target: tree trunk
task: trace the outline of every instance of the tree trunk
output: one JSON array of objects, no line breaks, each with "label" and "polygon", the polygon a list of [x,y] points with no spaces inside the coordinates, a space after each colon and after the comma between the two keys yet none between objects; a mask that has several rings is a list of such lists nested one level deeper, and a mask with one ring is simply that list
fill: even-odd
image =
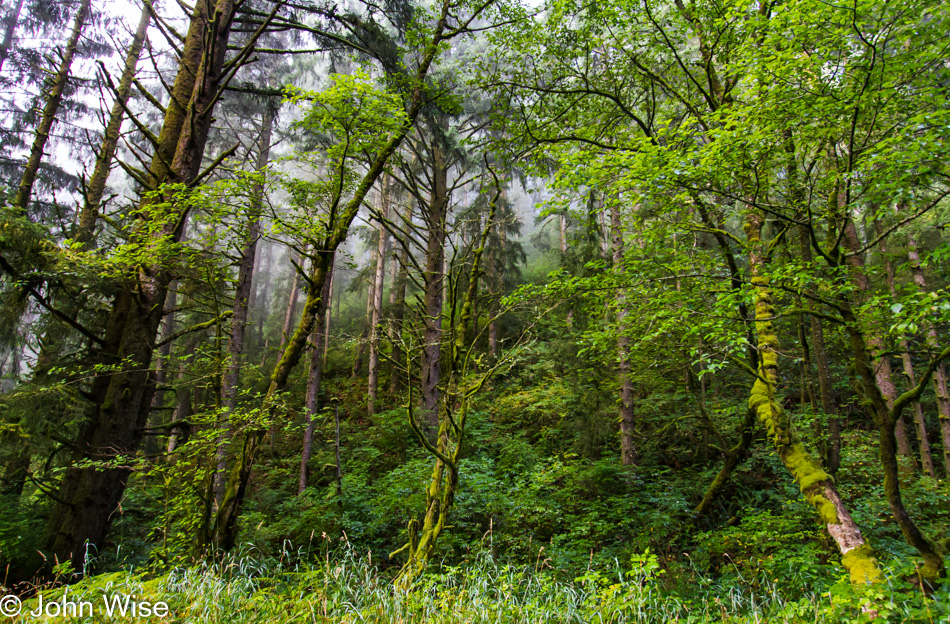
[{"label": "tree trunk", "polygon": [[116,151],[121,128],[125,115],[125,109],[130,96],[132,83],[147,34],[151,13],[154,8],[155,0],[151,2],[144,2],[138,26],[126,56],[123,72],[115,92],[115,99],[106,128],[103,141],[96,159],[95,167],[84,194],[84,204],[79,216],[79,226],[75,238],[84,248],[94,240],[96,224],[98,220],[100,206]]},{"label": "tree trunk", "polygon": [[321,304],[318,310],[310,340],[310,357],[305,405],[305,427],[300,465],[298,494],[302,493],[308,486],[309,480],[309,462],[312,456],[312,452],[314,428],[314,419],[319,410],[319,397],[321,386],[323,366],[323,353],[324,345],[327,339],[325,321],[328,316],[330,291],[332,282],[332,262],[331,260],[330,277],[325,281],[321,298]]},{"label": "tree trunk", "polygon": [[883,579],[871,548],[866,544],[859,528],[850,515],[836,489],[833,478],[819,467],[806,450],[777,399],[779,341],[773,323],[775,315],[766,257],[760,231],[764,220],[761,212],[750,210],[747,215],[745,227],[752,284],[755,288],[755,325],[759,355],[758,376],[752,388],[749,404],[765,427],[770,441],[807,500],[815,508],[842,555],[842,562],[854,584],[876,583]]},{"label": "tree trunk", "polygon": [[424,344],[422,353],[421,388],[424,421],[433,433],[438,429],[438,412],[443,300],[445,276],[443,265],[448,198],[447,181],[448,168],[440,145],[434,141],[432,148],[432,186],[430,199],[423,215],[427,225],[427,240],[425,273],[423,277],[425,286],[423,319],[424,327]]},{"label": "tree trunk", "polygon": [[[370,347],[368,369],[368,396],[367,409],[369,417],[374,414],[378,393],[379,371],[379,352],[381,333],[381,316],[385,270],[385,261],[388,232],[381,220],[378,225],[378,241],[376,253],[376,267],[374,279],[372,306],[370,321]],[[390,194],[390,182],[388,177],[384,177],[380,194],[380,212],[383,219],[387,219],[389,215]]]},{"label": "tree trunk", "polygon": [[[217,466],[214,477],[213,488],[216,503],[220,504],[223,498],[227,466],[227,448],[230,437],[229,430],[229,415],[235,410],[239,383],[245,350],[245,338],[250,299],[254,275],[254,265],[260,233],[260,215],[265,190],[263,182],[258,182],[254,187],[250,216],[238,265],[238,273],[232,310],[231,333],[228,343],[227,369],[221,383],[221,405],[224,411],[219,425],[220,431],[216,452]],[[262,118],[261,133],[258,142],[256,171],[262,175],[269,161],[273,123],[276,112],[268,102]]]},{"label": "tree trunk", "polygon": [[374,277],[367,285],[367,300],[363,328],[358,342],[353,365],[351,369],[351,378],[356,379],[359,375],[362,368],[362,359],[366,349],[366,346],[370,339],[374,297],[375,279],[375,269],[373,273]]},{"label": "tree trunk", "polygon": [[[394,266],[397,270],[391,293],[392,315],[391,329],[392,363],[389,392],[394,395],[400,390],[402,377],[400,367],[404,364],[403,360],[404,356],[402,349],[402,332],[405,309],[405,302],[408,280],[408,265],[409,259],[407,245],[400,245],[401,249],[398,262],[394,262]],[[407,205],[405,218],[408,223],[412,221],[412,204]]]},{"label": "tree trunk", "polygon": [[[943,452],[945,475],[950,479],[950,394],[948,390],[947,371],[945,363],[941,362],[933,373],[933,381],[936,397]],[[908,234],[908,253],[914,281],[920,292],[926,292],[926,281],[920,263],[920,258],[915,238]],[[939,340],[936,330],[930,322],[923,324],[927,348],[935,354],[939,349]]]},{"label": "tree trunk", "polygon": [[[874,360],[874,364],[876,383],[890,410],[893,406],[897,391],[890,362],[885,350],[883,338],[873,332],[864,332],[865,340]],[[870,282],[865,271],[864,259],[856,251],[861,247],[853,219],[848,218],[845,225],[844,238],[845,247],[851,252],[845,259],[852,272],[852,280],[863,297],[870,293]],[[899,418],[896,424],[895,431],[896,442],[899,455],[904,459],[902,472],[912,474],[915,469],[914,454],[910,444],[906,424],[903,418]]]},{"label": "tree trunk", "polygon": [[2,42],[0,42],[0,72],[9,54],[10,50],[24,0],[16,0],[16,5],[9,13],[5,21],[4,36]]},{"label": "tree trunk", "polygon": [[65,47],[59,67],[49,86],[44,107],[31,149],[13,204],[20,214],[26,214],[32,194],[33,187],[41,165],[48,140],[62,101],[63,94],[68,82],[70,69],[84,25],[90,11],[90,0],[82,0],[74,18],[72,31]]},{"label": "tree trunk", "polygon": [[[95,376],[91,385],[92,407],[83,430],[75,444],[80,458],[104,461],[105,465],[93,467],[74,465],[66,471],[46,527],[48,561],[70,561],[80,568],[88,549],[101,546],[132,469],[122,457],[134,457],[140,445],[154,387],[154,374],[150,372],[154,340],[163,315],[163,305],[172,275],[167,267],[160,263],[127,276],[127,287],[116,294],[100,353],[102,363],[120,367]],[[186,36],[169,104],[156,144],[156,152],[146,177],[150,187],[155,188],[166,182],[187,184],[197,178],[218,94],[234,10],[234,0],[218,0],[214,4],[197,2]],[[188,205],[172,203],[175,211],[155,229],[146,223],[132,233],[132,239],[147,249],[180,239],[188,213]],[[143,202],[155,201],[144,197]]]},{"label": "tree trunk", "polygon": [[[880,369],[872,359],[881,352],[881,342],[878,336],[867,336],[861,329],[860,321],[852,308],[852,302],[842,297],[839,306],[848,336],[853,356],[855,372],[861,382],[862,395],[870,402],[878,426],[879,442],[879,454],[882,467],[884,492],[893,516],[908,544],[914,547],[924,559],[925,565],[919,572],[929,583],[944,575],[943,559],[934,545],[919,529],[910,517],[902,501],[900,487],[897,431],[902,409],[895,410],[895,396],[888,397],[887,390],[893,390],[893,384],[882,387]],[[843,239],[844,251],[849,253],[841,259],[842,251],[836,250],[839,265],[849,267],[851,280],[857,288],[854,298],[860,300],[869,289],[869,281],[864,269],[863,261],[856,252],[859,246],[855,225],[849,214],[844,224]]]},{"label": "tree trunk", "polygon": [[[839,412],[834,396],[833,383],[822,322],[820,318],[814,315],[809,315],[812,358],[816,365],[820,398],[823,413],[828,417],[828,437],[825,452],[824,463],[829,473],[835,476],[840,466],[840,453],[841,445]],[[802,259],[806,264],[811,264],[813,257],[809,233],[805,226],[799,229],[800,247]],[[809,294],[815,294],[813,289],[809,288]]]},{"label": "tree trunk", "polygon": [[297,304],[299,297],[300,276],[298,275],[296,267],[292,268],[291,285],[283,321],[277,359],[279,361],[283,357],[285,348],[295,321]]},{"label": "tree trunk", "polygon": [[[629,312],[624,288],[617,288],[616,300],[617,308],[617,325],[618,337],[617,342],[620,389],[620,421],[621,465],[635,465],[638,458],[634,441],[635,419],[633,397],[632,365],[630,359],[630,340],[626,333],[626,317]],[[622,280],[623,271],[624,245],[620,209],[620,196],[613,196],[609,202],[610,220],[612,243],[612,257],[614,272]]]},{"label": "tree trunk", "polygon": [[[935,478],[935,473],[930,445],[927,434],[923,411],[920,401],[913,401],[912,406],[913,416],[917,434],[921,466],[928,475]],[[880,237],[879,248],[885,264],[887,286],[893,298],[898,296],[895,284],[895,272],[883,235],[883,227],[879,220],[874,219],[875,232]],[[899,342],[900,354],[904,373],[910,389],[917,385],[908,343],[906,337],[902,337]]]},{"label": "tree trunk", "polygon": [[[323,287],[332,263],[332,256],[347,237],[350,227],[372,186],[383,173],[390,158],[396,151],[413,125],[426,100],[423,86],[430,67],[438,52],[444,36],[445,19],[438,21],[432,40],[427,43],[414,77],[413,88],[406,107],[406,121],[378,152],[348,201],[342,206],[338,220],[330,224],[327,236],[314,251],[314,262],[309,281],[310,286],[299,323],[282,356],[275,366],[264,399],[264,410],[273,410],[275,396],[285,387],[290,374],[298,362],[311,333],[317,312],[321,304]],[[264,430],[259,428],[246,433],[243,446],[229,471],[225,496],[215,518],[212,534],[217,547],[230,551],[236,540],[238,519]],[[448,11],[448,4],[442,3],[443,14]]]}]

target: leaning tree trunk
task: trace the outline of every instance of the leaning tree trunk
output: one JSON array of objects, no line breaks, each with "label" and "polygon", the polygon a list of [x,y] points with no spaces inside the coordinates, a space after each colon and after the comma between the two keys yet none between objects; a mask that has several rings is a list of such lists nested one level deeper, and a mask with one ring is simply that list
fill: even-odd
[{"label": "leaning tree trunk", "polygon": [[[921,465],[924,471],[931,477],[936,476],[921,403],[917,400],[912,402],[913,419],[916,427]],[[880,237],[879,246],[885,265],[887,287],[892,297],[897,298],[897,293],[895,282],[895,271],[883,235],[883,227],[879,220],[874,219],[874,224],[877,235]],[[914,388],[917,384],[908,342],[903,335],[899,341],[900,353],[904,374],[907,379],[909,388]]]},{"label": "leaning tree trunk", "polygon": [[315,417],[319,410],[319,397],[321,386],[323,367],[323,348],[327,339],[325,319],[328,315],[328,307],[332,278],[332,260],[329,269],[331,275],[325,280],[321,299],[310,340],[310,357],[305,404],[305,426],[299,475],[298,494],[302,493],[309,485],[309,462],[312,456],[312,452]]},{"label": "leaning tree trunk", "polygon": [[849,573],[852,583],[859,584],[879,582],[882,576],[871,548],[866,544],[859,528],[850,515],[837,491],[833,478],[820,467],[806,450],[777,398],[779,342],[773,322],[775,317],[765,247],[761,239],[763,216],[759,211],[749,210],[745,225],[751,281],[755,289],[755,326],[759,355],[758,377],[752,388],[749,404],[765,427],[770,441],[807,500],[816,510],[842,555],[842,562]]},{"label": "leaning tree trunk", "polygon": [[[88,550],[101,546],[132,469],[123,457],[134,457],[141,444],[155,380],[150,370],[156,333],[163,315],[163,303],[173,274],[162,262],[129,275],[113,301],[100,351],[101,362],[119,368],[95,376],[91,388],[92,406],[84,427],[74,447],[80,458],[100,461],[98,466],[72,465],[63,477],[46,527],[48,561],[71,562],[80,568]],[[217,0],[213,6],[200,1],[194,9],[161,131],[155,141],[156,154],[142,182],[156,191],[165,182],[188,184],[197,177],[221,83],[235,0]],[[175,212],[156,226],[147,223],[132,233],[133,239],[147,249],[158,249],[180,239],[188,211],[187,205],[178,205],[169,197]]]},{"label": "leaning tree trunk", "polygon": [[[893,516],[908,544],[916,548],[926,563],[918,573],[930,583],[945,574],[942,557],[936,547],[919,529],[908,514],[901,497],[898,458],[899,446],[897,432],[906,398],[914,393],[905,393],[900,397],[888,397],[885,387],[881,387],[879,363],[870,359],[881,353],[879,336],[865,334],[855,309],[862,303],[869,286],[869,281],[864,269],[863,261],[857,253],[859,247],[855,225],[850,215],[846,215],[843,227],[843,249],[837,247],[829,257],[841,267],[848,267],[851,281],[856,287],[850,298],[842,292],[838,305],[849,340],[856,374],[860,380],[861,393],[870,404],[878,427],[879,453],[884,479],[884,492]],[[919,393],[911,399],[920,398]]]},{"label": "leaning tree trunk", "polygon": [[12,205],[23,215],[27,212],[33,189],[51,132],[56,119],[69,78],[70,68],[77,49],[84,25],[90,11],[90,0],[82,0],[74,18],[72,31],[65,47],[57,73],[52,77],[39,124],[36,130],[33,144]]},{"label": "leaning tree trunk", "polygon": [[84,194],[84,203],[79,216],[79,222],[76,240],[84,247],[88,246],[94,239],[102,199],[115,156],[121,129],[137,66],[145,41],[152,11],[156,2],[145,1],[138,26],[126,55],[122,76],[115,90],[115,99],[105,131],[104,138],[96,158],[95,167]]},{"label": "leaning tree trunk", "polygon": [[[227,369],[221,383],[221,405],[224,411],[219,426],[221,430],[216,449],[217,465],[213,482],[213,492],[217,505],[223,499],[227,465],[227,447],[229,440],[229,416],[236,407],[239,382],[245,351],[245,339],[250,299],[254,275],[254,266],[260,233],[260,215],[265,189],[262,181],[258,181],[254,187],[251,209],[238,266],[238,273],[232,310],[231,333],[228,343]],[[269,161],[273,123],[276,112],[268,102],[263,113],[261,132],[258,142],[257,157],[255,168],[259,175],[263,173]]]},{"label": "leaning tree trunk", "polygon": [[[617,340],[620,390],[620,421],[621,465],[635,465],[637,461],[637,451],[633,440],[635,424],[633,397],[632,364],[630,358],[630,338],[626,334],[626,320],[629,310],[624,289],[618,287],[616,293],[618,339]],[[622,281],[624,245],[619,200],[619,196],[615,196],[609,201],[613,268],[618,280]]]},{"label": "leaning tree trunk", "polygon": [[[950,394],[948,390],[947,371],[945,363],[940,362],[933,374],[933,382],[936,396],[943,451],[945,474],[950,479]],[[921,266],[916,241],[912,235],[908,235],[908,253],[914,282],[920,292],[926,292],[926,281]],[[935,353],[939,350],[939,341],[937,333],[932,323],[927,322],[922,324],[928,349]]]},{"label": "leaning tree trunk", "polygon": [[295,266],[291,263],[292,269],[290,289],[282,326],[277,358],[278,362],[283,357],[285,348],[292,329],[293,329],[299,295],[300,279]]},{"label": "leaning tree trunk", "polygon": [[[443,41],[449,5],[445,1],[441,7],[441,17],[437,24],[433,38],[427,44],[414,77],[413,88],[406,105],[406,121],[377,154],[350,198],[343,206],[337,221],[330,224],[327,236],[313,252],[314,264],[308,281],[309,287],[300,321],[283,354],[275,366],[264,399],[264,410],[274,410],[276,397],[285,387],[290,374],[297,364],[311,333],[322,299],[323,286],[328,277],[334,254],[347,237],[349,229],[368,193],[413,125],[426,99],[423,86],[430,67]],[[216,515],[213,530],[215,545],[227,551],[235,545],[241,509],[264,430],[259,428],[246,432],[241,449],[229,470],[225,495]]]},{"label": "leaning tree trunk", "polygon": [[385,261],[388,232],[383,221],[388,218],[390,205],[390,183],[388,177],[384,177],[379,198],[381,219],[378,225],[378,240],[376,252],[376,262],[372,298],[372,307],[370,321],[368,377],[368,392],[367,409],[369,417],[374,414],[378,393],[380,355],[379,351],[381,335],[381,317],[385,268]]}]

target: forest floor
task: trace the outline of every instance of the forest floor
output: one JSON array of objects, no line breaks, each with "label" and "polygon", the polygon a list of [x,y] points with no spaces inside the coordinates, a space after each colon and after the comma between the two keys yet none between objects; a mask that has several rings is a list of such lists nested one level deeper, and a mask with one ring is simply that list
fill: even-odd
[{"label": "forest floor", "polygon": [[[74,586],[40,591],[44,607],[60,614],[61,605],[88,605],[80,617],[70,617],[67,621],[93,624],[153,621],[184,623],[275,624],[308,622],[409,624],[511,623],[744,622],[868,622],[874,612],[876,622],[950,622],[947,587],[926,598],[889,584],[855,591],[844,578],[830,591],[816,594],[805,588],[795,595],[783,595],[767,578],[726,585],[700,578],[686,591],[670,590],[655,556],[648,554],[633,561],[630,569],[607,574],[593,570],[571,581],[558,581],[546,572],[500,565],[486,552],[465,566],[439,569],[422,577],[409,592],[396,589],[389,574],[380,571],[369,558],[357,555],[351,549],[312,564],[289,564],[290,558],[265,563],[245,555],[214,566],[200,565],[153,577],[126,572],[93,576]],[[28,614],[37,611],[39,596],[24,603],[21,617],[11,620],[19,624],[42,620]],[[164,617],[143,617],[141,604],[156,612],[168,611]],[[139,604],[139,612],[133,615],[129,601]]]}]

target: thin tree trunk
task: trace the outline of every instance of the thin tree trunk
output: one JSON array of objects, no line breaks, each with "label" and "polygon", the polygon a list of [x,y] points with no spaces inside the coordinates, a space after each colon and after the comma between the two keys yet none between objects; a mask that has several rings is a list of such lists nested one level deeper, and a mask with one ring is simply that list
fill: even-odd
[{"label": "thin tree trunk", "polygon": [[[335,260],[331,260],[329,271],[330,272],[329,281],[329,286],[327,292],[327,300],[325,306],[324,338],[322,352],[322,364],[324,371],[327,366],[328,350],[332,312],[331,307],[334,301],[334,284],[336,283],[335,268]],[[337,304],[339,296],[337,294]]]},{"label": "thin tree trunk", "polygon": [[[933,381],[936,397],[943,452],[945,475],[950,479],[950,394],[948,390],[947,371],[945,363],[941,362],[933,373]],[[920,259],[916,241],[913,236],[908,234],[908,253],[914,282],[920,292],[926,292],[926,281],[920,263]],[[927,321],[922,327],[928,349],[934,353],[939,352],[939,340],[935,327]]]},{"label": "thin tree trunk", "polygon": [[[408,249],[406,245],[402,245],[398,261],[393,264],[398,265],[398,269],[391,293],[392,315],[391,331],[392,357],[392,363],[389,392],[394,395],[401,389],[401,376],[400,367],[403,363],[402,338],[402,331],[405,308],[405,301],[408,279]],[[412,203],[406,206],[406,221],[411,222],[412,218]]]},{"label": "thin tree trunk", "polygon": [[[621,465],[635,465],[638,457],[634,441],[635,417],[633,399],[632,365],[630,359],[630,340],[626,333],[626,317],[629,313],[625,290],[618,287],[616,296],[618,337],[617,342],[620,389],[620,421]],[[612,242],[612,257],[614,272],[619,276],[623,275],[624,244],[620,210],[620,196],[613,196],[609,202],[610,221]]]},{"label": "thin tree trunk", "polygon": [[5,21],[4,36],[2,42],[0,42],[0,72],[7,58],[8,58],[14,35],[18,22],[24,0],[18,0],[15,6],[10,12]]},{"label": "thin tree trunk", "polygon": [[[562,213],[559,217],[560,248],[561,254],[561,264],[563,268],[566,262],[567,252],[567,215]],[[571,327],[573,323],[573,311],[568,309],[566,316],[566,320],[568,327]]]},{"label": "thin tree trunk", "polygon": [[332,261],[331,264],[331,276],[325,281],[321,299],[321,305],[318,310],[310,340],[310,357],[305,404],[305,427],[300,465],[298,494],[302,493],[309,485],[309,464],[312,454],[315,415],[319,412],[319,397],[321,386],[323,367],[323,354],[324,346],[327,340],[325,321],[328,317],[328,306],[332,280]]},{"label": "thin tree trunk", "polygon": [[358,342],[353,365],[351,369],[351,378],[356,379],[359,375],[362,368],[362,361],[371,333],[371,325],[373,310],[375,283],[375,269],[373,273],[374,279],[367,284],[367,299],[363,330],[362,331]]},{"label": "thin tree trunk", "polygon": [[[378,227],[378,241],[376,253],[376,266],[373,290],[372,307],[370,322],[370,347],[368,369],[368,396],[367,409],[369,417],[374,414],[378,393],[380,348],[381,329],[381,317],[385,268],[386,249],[388,238],[388,232],[381,220]],[[390,199],[390,182],[388,177],[384,177],[380,194],[380,212],[383,219],[388,219]]]},{"label": "thin tree trunk", "polygon": [[[864,333],[866,343],[871,351],[874,362],[876,383],[889,409],[893,407],[894,401],[898,394],[893,378],[893,372],[882,338],[874,332]],[[844,237],[845,246],[850,252],[846,258],[847,263],[852,271],[852,281],[865,298],[870,292],[870,282],[865,271],[864,259],[856,252],[861,247],[853,219],[849,218],[845,226]],[[896,424],[895,432],[898,454],[905,459],[902,472],[912,473],[915,469],[914,454],[910,444],[906,424],[903,418],[899,418]]]},{"label": "thin tree trunk", "polygon": [[[232,310],[231,331],[227,349],[228,356],[227,369],[221,383],[221,404],[224,411],[218,424],[220,431],[216,449],[217,465],[213,482],[213,490],[216,503],[220,504],[224,494],[227,465],[227,448],[230,437],[229,428],[229,416],[236,407],[239,380],[245,353],[245,339],[250,300],[254,277],[254,266],[260,233],[260,214],[265,191],[263,182],[258,182],[254,187],[251,209],[238,266],[238,273]],[[273,122],[276,112],[268,102],[262,118],[261,132],[258,141],[255,169],[261,175],[269,163]]]},{"label": "thin tree trunk", "polygon": [[25,214],[28,208],[33,188],[56,117],[62,102],[63,94],[68,82],[70,69],[84,25],[90,11],[90,0],[82,0],[74,18],[72,31],[65,47],[59,67],[49,86],[44,107],[27,162],[19,184],[13,205],[21,214]]},{"label": "thin tree trunk", "polygon": [[130,96],[132,83],[147,34],[149,23],[155,0],[145,0],[137,29],[127,53],[122,75],[115,91],[115,99],[106,128],[103,141],[96,159],[95,167],[84,194],[84,204],[79,216],[79,224],[76,239],[84,248],[94,240],[96,224],[98,220],[100,206],[117,148],[121,128],[125,115],[125,109]]},{"label": "thin tree trunk", "polygon": [[278,361],[283,357],[285,348],[290,335],[291,330],[293,329],[299,295],[300,278],[295,267],[292,268],[291,285],[285,312],[280,339],[277,359]]},{"label": "thin tree trunk", "polygon": [[[919,400],[912,402],[912,412],[917,434],[921,466],[928,475],[935,478],[935,473],[931,450],[927,434],[923,411]],[[874,225],[876,233],[880,237],[879,246],[881,254],[884,260],[886,273],[886,282],[891,296],[897,298],[897,292],[895,284],[895,271],[883,235],[883,227],[879,220],[874,219]],[[908,343],[906,337],[902,336],[899,342],[901,360],[904,374],[907,379],[909,389],[917,385]]]},{"label": "thin tree trunk", "polygon": [[[809,315],[809,320],[813,359],[816,365],[820,399],[823,413],[828,417],[828,437],[825,452],[824,463],[829,473],[834,476],[840,467],[841,431],[838,408],[834,398],[833,383],[822,322],[820,318],[814,315]],[[799,231],[802,260],[810,265],[813,259],[809,231],[803,226]],[[809,288],[810,293],[814,290]]]}]

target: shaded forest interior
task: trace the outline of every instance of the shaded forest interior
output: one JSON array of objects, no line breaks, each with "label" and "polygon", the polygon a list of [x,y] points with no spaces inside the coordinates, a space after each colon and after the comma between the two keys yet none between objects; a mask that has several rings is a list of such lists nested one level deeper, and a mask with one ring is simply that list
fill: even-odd
[{"label": "shaded forest interior", "polygon": [[950,105],[950,12],[939,2],[655,0],[601,4],[553,0],[389,0],[383,3],[312,0],[4,0],[0,5],[0,178],[6,198],[0,211],[0,564],[3,587],[28,599],[41,589],[89,591],[120,579],[192,613],[214,592],[281,599],[209,605],[205,621],[302,621],[321,604],[324,621],[480,621],[479,591],[505,621],[947,621],[950,610],[945,558],[950,547]]}]

